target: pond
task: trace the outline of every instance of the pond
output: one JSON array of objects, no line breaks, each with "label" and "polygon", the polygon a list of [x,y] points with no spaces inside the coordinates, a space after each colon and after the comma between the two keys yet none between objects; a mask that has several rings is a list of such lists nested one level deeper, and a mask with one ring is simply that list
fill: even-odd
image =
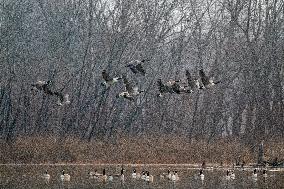
[{"label": "pond", "polygon": [[[227,168],[204,169],[204,180],[202,181],[198,175],[199,173],[199,168],[190,166],[178,165],[138,165],[132,166],[128,165],[124,165],[125,171],[125,181],[123,182],[119,179],[115,177],[113,181],[103,182],[97,179],[90,179],[88,173],[90,171],[98,170],[101,174],[104,167],[107,175],[112,174],[120,174],[121,165],[93,165],[89,164],[57,165],[13,165],[0,165],[0,189],[62,189],[66,188],[71,189],[142,189],[171,189],[206,188],[215,189],[225,188],[229,189],[248,188],[261,188],[277,189],[284,188],[284,170],[279,169],[275,170],[268,169],[268,174],[267,178],[264,178],[259,170],[257,179],[252,178],[253,168],[241,169],[235,169],[235,179],[226,179],[226,172]],[[134,166],[138,172],[145,170],[149,171],[154,177],[154,181],[150,183],[140,179],[135,180],[131,178],[132,170]],[[165,178],[161,178],[159,174],[166,173],[168,169],[177,171],[179,176],[180,180],[176,182],[170,181]],[[64,169],[71,177],[70,181],[62,183],[60,179],[61,171]],[[50,181],[46,183],[43,176],[46,169],[50,175]]]}]

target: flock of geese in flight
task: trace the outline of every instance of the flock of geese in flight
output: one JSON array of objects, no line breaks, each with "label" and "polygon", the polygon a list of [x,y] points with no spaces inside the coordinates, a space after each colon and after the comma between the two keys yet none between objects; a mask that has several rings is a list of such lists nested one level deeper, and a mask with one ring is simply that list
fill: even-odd
[{"label": "flock of geese in flight", "polygon": [[[121,169],[120,174],[107,175],[106,173],[106,169],[103,169],[101,174],[97,170],[88,172],[88,175],[89,179],[94,179],[101,182],[111,182],[115,180],[119,180],[123,182],[125,181],[126,177],[124,173],[126,169],[122,168]],[[144,170],[140,173],[137,172],[135,168],[133,168],[130,177],[131,180],[142,180],[148,182],[154,182],[154,176],[149,173],[151,172],[147,171],[144,171]],[[155,176],[160,180],[167,180],[171,181],[176,182],[180,180],[180,176],[179,176],[177,171],[176,170],[172,171],[168,170],[169,171],[159,174],[161,175]],[[267,171],[266,169],[260,170],[254,169],[251,176],[248,177],[257,182],[258,174],[259,171],[261,176],[265,179],[268,177]],[[213,168],[209,168],[205,169],[201,168],[198,173],[194,175],[194,179],[204,181],[205,178],[204,171],[205,170],[213,171]],[[236,176],[233,169],[227,169],[226,174],[224,177],[225,180],[235,180]],[[63,182],[69,182],[71,178],[72,177],[63,170],[62,171],[60,176],[60,180]],[[51,179],[51,177],[47,170],[46,170],[44,174],[43,173],[43,178],[47,184]]]},{"label": "flock of geese in flight", "polygon": [[[199,70],[199,74],[201,83],[198,78],[193,78],[188,69],[185,72],[187,83],[187,85],[181,85],[181,80],[170,80],[164,83],[163,83],[161,79],[158,79],[157,82],[159,93],[157,96],[160,97],[167,93],[174,94],[191,93],[195,90],[200,89],[206,89],[211,87],[221,82],[219,81],[213,81],[213,79],[206,75],[203,69]],[[119,98],[124,98],[131,101],[134,101],[136,96],[144,92],[144,91],[135,86],[130,83],[125,73],[121,76],[110,76],[107,70],[103,70],[102,73],[103,82],[100,84],[107,88],[106,89],[122,80],[125,87],[124,91],[120,92],[117,96]],[[59,91],[54,91],[50,89],[51,81],[40,81],[40,80],[35,83],[31,84],[32,90],[43,91],[46,95],[55,96],[58,98],[57,104],[61,106],[66,104],[70,104],[69,95],[63,93]],[[125,66],[134,74],[145,76],[146,74],[143,64],[149,60],[144,59],[142,60],[134,60]]]}]

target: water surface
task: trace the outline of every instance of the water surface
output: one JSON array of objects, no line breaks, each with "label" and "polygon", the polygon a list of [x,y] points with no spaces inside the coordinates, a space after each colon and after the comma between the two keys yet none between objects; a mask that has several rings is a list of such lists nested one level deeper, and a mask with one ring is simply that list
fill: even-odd
[{"label": "water surface", "polygon": [[[107,174],[119,174],[120,170],[120,166],[112,165],[101,166],[91,165],[0,165],[0,189],[64,189],[62,188],[76,189],[147,189],[151,188],[156,189],[188,189],[203,188],[218,189],[222,188],[231,189],[252,188],[261,189],[267,188],[272,189],[279,189],[284,188],[284,171],[268,171],[268,177],[265,179],[259,171],[257,181],[251,177],[252,173],[252,169],[240,170],[235,170],[236,179],[232,180],[228,180],[225,178],[226,172],[226,168],[222,169],[205,170],[204,172],[205,178],[202,182],[198,176],[199,169],[180,165],[174,166],[169,166],[165,165],[161,166],[136,166],[137,171],[148,170],[154,177],[154,183],[148,183],[142,180],[134,180],[130,178],[132,167],[130,166],[125,166],[126,172],[125,182],[121,182],[118,178],[113,181],[104,183],[95,179],[89,179],[88,172],[96,169],[101,173],[103,168],[106,168]],[[158,176],[163,172],[167,172],[167,169],[173,170],[177,170],[180,178],[180,181],[174,183],[166,179],[162,179]],[[71,175],[71,181],[67,183],[61,183],[60,178],[62,168],[67,173]],[[48,172],[51,176],[50,182],[46,183],[42,176],[45,170],[48,170]]]}]

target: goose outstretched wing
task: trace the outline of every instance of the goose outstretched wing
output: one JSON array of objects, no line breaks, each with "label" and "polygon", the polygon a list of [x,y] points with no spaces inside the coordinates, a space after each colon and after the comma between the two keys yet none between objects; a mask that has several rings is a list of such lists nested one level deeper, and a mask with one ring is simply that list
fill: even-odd
[{"label": "goose outstretched wing", "polygon": [[103,70],[102,72],[102,76],[105,81],[108,82],[106,81],[111,81],[112,79],[108,73],[107,74],[106,70]]}]

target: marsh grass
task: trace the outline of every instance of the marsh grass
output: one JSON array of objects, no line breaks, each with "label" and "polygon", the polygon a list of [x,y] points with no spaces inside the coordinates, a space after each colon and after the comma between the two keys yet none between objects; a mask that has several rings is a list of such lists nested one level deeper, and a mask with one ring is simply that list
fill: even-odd
[{"label": "marsh grass", "polygon": [[[161,163],[166,164],[195,163],[200,164],[204,161],[210,163],[220,164],[221,163],[229,165],[236,162],[236,160],[244,161],[247,163],[255,163],[257,155],[257,149],[245,144],[240,140],[232,139],[228,138],[215,140],[208,143],[208,140],[189,140],[184,137],[171,135],[159,137],[155,136],[150,136],[146,137],[142,136],[138,138],[136,137],[120,136],[113,140],[92,140],[90,142],[73,137],[61,138],[50,136],[24,137],[19,137],[12,143],[6,143],[1,140],[0,147],[0,163],[90,163],[110,163],[119,164],[123,163],[142,164],[157,164]],[[265,160],[271,160],[275,158],[283,159],[284,155],[284,151],[283,147],[284,141],[275,140],[265,141]]]}]

